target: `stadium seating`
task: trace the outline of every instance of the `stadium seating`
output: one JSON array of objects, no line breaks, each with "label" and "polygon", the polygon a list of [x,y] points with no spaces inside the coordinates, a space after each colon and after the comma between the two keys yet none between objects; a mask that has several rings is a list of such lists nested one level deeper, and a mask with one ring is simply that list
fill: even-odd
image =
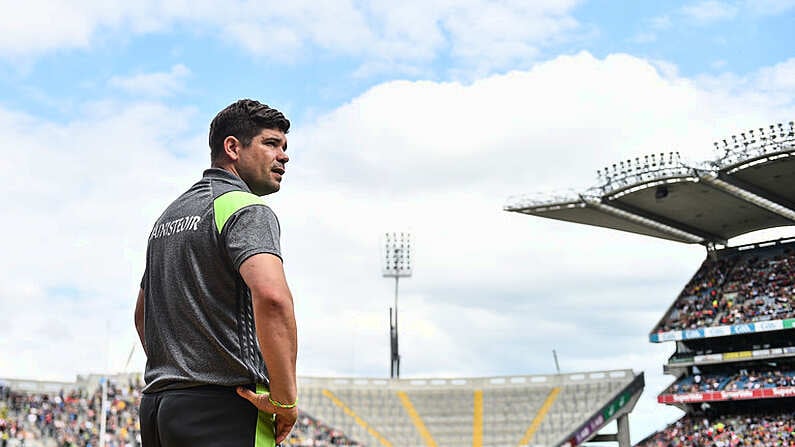
[{"label": "stadium seating", "polygon": [[[454,446],[472,446],[558,445],[638,378],[630,369],[576,374],[458,379],[406,379],[400,380],[345,378],[299,378],[301,412],[297,424],[286,445],[299,446],[366,446],[371,447]],[[102,394],[99,376],[90,376],[74,384],[18,381],[0,387],[0,447],[3,435],[13,439],[25,438],[28,446],[77,446],[96,445],[99,437],[98,413]],[[141,394],[141,381],[135,376],[119,376],[108,382],[107,445],[111,447],[139,446],[140,441],[137,411]],[[632,392],[637,396],[640,388]]]},{"label": "stadium seating", "polygon": [[[755,367],[738,367],[720,372],[715,372],[693,376],[682,377],[670,386],[663,394],[671,394],[727,390],[744,390],[764,388],[779,388],[795,386],[795,370],[788,366],[786,369],[757,366]],[[694,379],[698,376],[699,380]]]},{"label": "stadium seating", "polygon": [[711,253],[685,287],[650,335],[652,341],[677,340],[676,350],[665,369],[679,378],[657,397],[659,402],[674,405],[687,412],[686,416],[637,444],[641,447],[728,446],[795,446],[795,413],[791,412],[795,391],[795,340],[792,336],[795,313],[795,244],[791,238],[726,249]]},{"label": "stadium seating", "polygon": [[795,308],[792,303],[795,292],[795,251],[792,244],[785,244],[727,253],[716,260],[712,259],[705,260],[654,331],[661,332],[772,320],[780,320],[795,317]]},{"label": "stadium seating", "polygon": [[670,425],[663,430],[654,434],[637,444],[637,447],[671,447],[728,446],[734,447],[755,446],[795,446],[795,414],[791,410],[786,412],[766,414],[752,413],[730,414],[712,417],[700,415],[688,415]]},{"label": "stadium seating", "polygon": [[428,446],[472,446],[558,445],[636,378],[631,371],[623,370],[585,374],[455,379],[406,379],[402,380],[302,378],[298,383],[303,409],[314,417],[340,429],[354,439],[368,446],[399,447]]},{"label": "stadium seating", "polygon": [[[100,407],[102,393],[96,376],[76,384],[27,381],[15,383],[13,388],[9,386],[0,386],[0,447],[14,447],[23,445],[27,447],[70,447],[97,446],[99,439],[99,423],[97,415]],[[108,406],[106,441],[108,447],[135,447],[140,445],[140,429],[137,412],[140,401],[140,381],[117,380],[111,382],[107,392]],[[296,446],[359,446],[355,442],[348,440],[341,432],[330,427],[301,412],[287,445]]]}]

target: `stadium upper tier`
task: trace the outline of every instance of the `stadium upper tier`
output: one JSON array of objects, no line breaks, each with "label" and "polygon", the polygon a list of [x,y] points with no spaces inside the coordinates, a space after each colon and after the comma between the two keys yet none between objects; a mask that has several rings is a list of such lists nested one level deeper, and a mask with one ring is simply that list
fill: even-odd
[{"label": "stadium upper tier", "polygon": [[795,320],[795,240],[782,240],[774,242],[765,243],[727,249],[716,252],[714,257],[708,257],[682,291],[650,335],[651,341],[677,340],[776,330],[792,328]]},{"label": "stadium upper tier", "polygon": [[635,375],[630,369],[576,374],[458,379],[402,379],[398,380],[341,378],[299,378],[299,393],[303,410],[317,419],[340,429],[349,437],[369,447],[462,446],[577,446],[590,439],[607,423],[631,411],[643,388],[643,375]]},{"label": "stadium upper tier", "polygon": [[527,196],[511,198],[504,209],[508,211],[615,229],[687,243],[726,244],[727,239],[756,230],[795,224],[795,126],[790,122],[749,131],[715,143],[718,156],[713,160],[693,165],[684,164],[677,153],[657,154],[620,162],[598,172],[599,185],[581,193],[557,197],[532,198]]}]

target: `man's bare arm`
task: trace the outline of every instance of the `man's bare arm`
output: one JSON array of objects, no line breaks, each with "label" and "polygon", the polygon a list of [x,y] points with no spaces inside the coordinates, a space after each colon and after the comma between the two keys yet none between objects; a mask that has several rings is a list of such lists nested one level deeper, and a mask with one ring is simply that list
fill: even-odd
[{"label": "man's bare arm", "polygon": [[139,338],[145,354],[147,353],[144,332],[144,290],[140,288],[135,308],[135,313],[134,317],[135,325]]},{"label": "man's bare arm", "polygon": [[[253,310],[257,337],[268,372],[270,383],[270,399],[283,404],[293,404],[297,398],[296,373],[297,341],[297,333],[292,296],[287,285],[281,260],[276,256],[269,254],[258,254],[250,257],[240,265],[240,274],[251,291]],[[238,391],[260,409],[276,414],[276,440],[278,444],[287,437],[297,417],[297,410],[293,408],[286,409],[275,407],[261,395],[256,396],[247,389]]]}]

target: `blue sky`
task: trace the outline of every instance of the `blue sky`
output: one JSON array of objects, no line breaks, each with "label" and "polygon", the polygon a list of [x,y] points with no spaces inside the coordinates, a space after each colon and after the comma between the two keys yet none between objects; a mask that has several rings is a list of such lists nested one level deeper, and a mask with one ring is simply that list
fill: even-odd
[{"label": "blue sky", "polygon": [[[417,56],[400,51],[396,56],[375,57],[362,47],[345,43],[329,44],[296,29],[297,43],[273,49],[265,42],[254,52],[200,20],[177,16],[150,32],[135,30],[134,24],[107,25],[97,18],[95,23],[86,25],[86,41],[78,43],[58,42],[30,51],[5,47],[6,58],[0,60],[0,86],[5,92],[1,102],[9,107],[62,120],[74,115],[75,109],[88,101],[112,98],[130,99],[110,78],[167,72],[179,64],[188,70],[180,79],[180,88],[164,94],[169,103],[192,105],[208,115],[231,97],[257,96],[290,109],[298,122],[334,108],[379,83],[396,79],[471,82],[479,76],[531,68],[535,63],[559,55],[587,51],[597,57],[623,52],[647,59],[673,64],[683,76],[729,73],[741,76],[758,68],[786,60],[791,56],[792,2],[565,2],[553,17],[563,31],[520,41],[530,48],[523,50],[506,50],[504,57],[492,57],[488,54],[463,55],[464,39],[448,34],[445,20],[431,25],[442,40]],[[254,22],[266,32],[270,15]],[[488,36],[473,35],[473,40],[502,40]],[[298,27],[310,25],[294,17],[291,22]],[[377,35],[376,23],[368,24]]]},{"label": "blue sky", "polygon": [[386,2],[230,2],[223,7],[208,0],[133,2],[26,2],[0,20],[0,140],[5,142],[0,170],[9,184],[0,240],[11,254],[0,261],[0,377],[66,379],[91,371],[144,368],[140,351],[124,364],[136,340],[131,318],[149,227],[165,205],[195,180],[208,162],[207,127],[218,110],[241,96],[259,99],[286,112],[292,120],[291,157],[282,192],[267,199],[282,221],[286,268],[301,325],[300,374],[378,376],[387,374],[386,312],[391,300],[391,283],[379,277],[379,235],[386,231],[413,231],[416,240],[415,275],[401,286],[401,348],[403,373],[413,377],[552,373],[551,349],[557,349],[563,371],[629,368],[647,373],[647,389],[633,417],[633,440],[678,417],[676,410],[658,409],[654,396],[672,380],[660,371],[673,346],[648,344],[646,336],[704,257],[702,248],[506,213],[500,209],[511,194],[548,193],[592,186],[595,170],[619,159],[675,149],[692,161],[714,157],[711,142],[737,132],[795,118],[794,2],[789,0],[664,2],[506,1],[403,1],[399,9]]}]

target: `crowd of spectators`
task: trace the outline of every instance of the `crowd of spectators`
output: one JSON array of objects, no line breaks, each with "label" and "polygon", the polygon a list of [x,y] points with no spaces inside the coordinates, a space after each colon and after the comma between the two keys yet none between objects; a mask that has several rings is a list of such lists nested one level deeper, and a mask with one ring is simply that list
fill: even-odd
[{"label": "crowd of spectators", "polygon": [[[48,394],[22,393],[0,385],[0,447],[43,445],[61,447],[97,447],[99,443],[100,426],[99,413],[102,406],[102,387],[91,393],[84,388]],[[110,381],[107,390],[105,447],[137,447],[141,445],[138,412],[142,388],[137,382],[121,386]],[[342,432],[329,427],[305,413],[299,411],[299,417],[291,436],[283,445],[309,447],[360,446],[355,442],[346,438]]]},{"label": "crowd of spectators", "polygon": [[761,414],[751,413],[713,417],[690,415],[686,416],[637,444],[636,447],[743,447],[747,446],[760,447],[765,446],[788,447],[795,447],[795,413],[790,411],[774,414]]},{"label": "crowd of spectators", "polygon": [[[5,389],[0,404],[0,429],[8,445],[13,438],[20,445],[31,444],[37,441],[50,440],[49,444],[60,447],[97,446],[99,439],[99,425],[98,416],[102,403],[102,389],[98,388],[95,392],[90,393],[84,389],[80,389],[50,394],[31,394]],[[137,405],[141,390],[135,386],[118,386],[111,383],[107,388],[106,446],[111,447],[135,446],[140,444]],[[5,447],[1,441],[0,446]]]},{"label": "crowd of spectators", "polygon": [[715,260],[707,259],[683,290],[669,312],[658,327],[656,332],[663,332],[723,325],[729,325],[768,320],[776,320],[795,317],[795,252],[791,247],[777,248],[773,249],[766,248],[734,255]]},{"label": "crowd of spectators", "polygon": [[792,367],[780,368],[770,368],[758,367],[753,369],[745,368],[722,372],[698,373],[680,378],[666,390],[663,394],[679,394],[693,392],[734,391],[741,390],[751,390],[767,388],[795,387],[795,371]]}]

